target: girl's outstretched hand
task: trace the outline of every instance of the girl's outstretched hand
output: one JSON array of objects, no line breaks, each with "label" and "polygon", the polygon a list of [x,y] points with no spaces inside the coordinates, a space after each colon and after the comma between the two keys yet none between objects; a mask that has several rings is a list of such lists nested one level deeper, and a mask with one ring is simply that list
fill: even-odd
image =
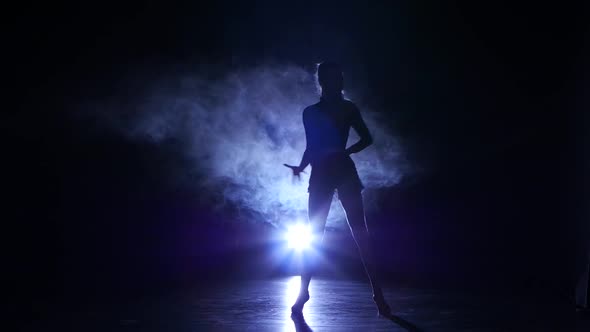
[{"label": "girl's outstretched hand", "polygon": [[285,164],[283,165],[291,169],[293,173],[293,176],[300,177],[300,173],[304,173],[302,169],[298,166],[288,165],[289,164]]}]

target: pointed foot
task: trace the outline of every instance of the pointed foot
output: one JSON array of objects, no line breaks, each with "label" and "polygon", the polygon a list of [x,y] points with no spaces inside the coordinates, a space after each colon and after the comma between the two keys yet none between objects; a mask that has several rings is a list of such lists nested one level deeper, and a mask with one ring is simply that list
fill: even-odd
[{"label": "pointed foot", "polygon": [[378,294],[380,295],[375,295],[374,294],[373,299],[377,306],[379,316],[386,317],[388,318],[392,316],[391,309],[390,307],[385,300],[382,294]]},{"label": "pointed foot", "polygon": [[299,295],[295,303],[291,308],[292,314],[295,315],[302,315],[302,311],[305,304],[310,298],[309,294],[310,293],[307,292],[299,294]]}]

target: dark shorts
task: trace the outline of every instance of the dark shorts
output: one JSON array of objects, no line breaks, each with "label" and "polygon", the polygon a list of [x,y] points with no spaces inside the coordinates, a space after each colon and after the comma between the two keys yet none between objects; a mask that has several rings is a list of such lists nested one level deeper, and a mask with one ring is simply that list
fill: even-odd
[{"label": "dark shorts", "polygon": [[339,195],[345,195],[349,193],[356,194],[362,191],[364,187],[359,177],[354,163],[350,156],[342,154],[343,155],[336,155],[324,158],[320,161],[313,164],[309,182],[308,192],[312,193],[333,193],[336,189]]}]

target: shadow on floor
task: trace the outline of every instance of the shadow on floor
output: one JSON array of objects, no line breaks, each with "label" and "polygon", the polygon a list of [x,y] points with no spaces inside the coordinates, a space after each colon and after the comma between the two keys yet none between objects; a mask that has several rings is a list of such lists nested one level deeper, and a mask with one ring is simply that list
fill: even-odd
[{"label": "shadow on floor", "polygon": [[302,316],[304,315],[291,314],[291,318],[293,321],[295,327],[295,331],[298,332],[313,332],[313,331],[306,322],[304,317]]},{"label": "shadow on floor", "polygon": [[383,316],[383,318],[390,320],[404,329],[409,332],[424,332],[416,326],[410,322],[398,316],[393,315]]},{"label": "shadow on floor", "polygon": [[[382,318],[387,319],[393,322],[402,328],[409,332],[424,332],[413,324],[402,318],[398,316],[392,315],[387,316],[381,316]],[[303,315],[292,314],[291,318],[294,324],[295,330],[297,332],[314,332],[311,328],[307,323]]]}]

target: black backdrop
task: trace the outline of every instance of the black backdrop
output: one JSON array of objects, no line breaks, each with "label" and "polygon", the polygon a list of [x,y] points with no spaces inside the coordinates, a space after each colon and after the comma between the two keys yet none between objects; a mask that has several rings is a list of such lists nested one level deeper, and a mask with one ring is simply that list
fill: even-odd
[{"label": "black backdrop", "polygon": [[352,85],[367,104],[386,115],[390,129],[400,136],[410,159],[429,170],[379,194],[381,209],[370,216],[379,224],[382,267],[391,278],[444,285],[496,286],[523,289],[540,285],[559,295],[571,287],[573,259],[571,242],[587,240],[580,229],[587,226],[585,160],[588,44],[587,8],[582,5],[495,4],[476,5],[466,1],[444,3],[419,1],[390,4],[304,3],[291,6],[265,1],[209,4],[138,3],[50,4],[22,7],[11,13],[6,49],[10,91],[3,128],[10,138],[4,152],[5,181],[3,186],[9,199],[4,220],[8,257],[5,266],[23,300],[69,294],[103,294],[122,289],[163,289],[153,285],[174,285],[245,268],[237,262],[252,262],[266,249],[256,241],[267,233],[254,224],[216,221],[236,218],[233,211],[213,211],[191,188],[170,188],[162,175],[176,160],[175,151],[127,141],[75,116],[80,104],[120,94],[133,96],[137,91],[120,86],[121,79],[143,67],[147,76],[200,64],[210,64],[226,70],[274,61],[308,66],[324,58],[338,58],[351,73]]}]

